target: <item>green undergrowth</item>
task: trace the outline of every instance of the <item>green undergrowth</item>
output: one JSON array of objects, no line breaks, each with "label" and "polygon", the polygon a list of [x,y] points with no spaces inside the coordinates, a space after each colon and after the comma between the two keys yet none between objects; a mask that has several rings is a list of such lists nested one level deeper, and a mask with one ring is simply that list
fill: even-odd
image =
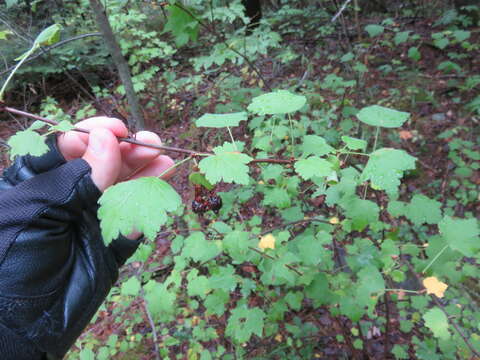
[{"label": "green undergrowth", "polygon": [[[416,6],[397,8],[388,13],[367,15],[350,8],[335,23],[330,20],[337,10],[307,2],[304,8],[284,3],[276,11],[266,10],[261,24],[245,37],[246,20],[240,0],[227,5],[194,0],[183,10],[172,2],[167,8],[162,30],[150,31],[151,12],[142,7],[122,7],[120,2],[112,2],[111,21],[132,68],[136,88],[150,110],[163,114],[189,109],[191,116],[183,128],[197,154],[176,166],[194,169],[190,186],[201,185],[221,197],[223,205],[219,212],[194,213],[170,183],[153,177],[112,186],[101,198],[99,216],[106,243],[136,227],[149,239],[138,248],[94,321],[69,355],[69,359],[126,359],[156,352],[161,359],[310,359],[317,358],[472,359],[480,350],[480,290],[477,284],[480,249],[478,216],[480,149],[478,80],[470,60],[478,55],[478,35],[462,13],[430,13],[428,32],[421,21],[407,22]],[[62,128],[38,130],[38,123],[10,138],[11,154],[42,153],[42,138],[47,131],[69,130],[65,121]],[[72,122],[94,113],[88,101],[70,118],[52,97],[44,99],[41,114]],[[165,257],[157,255],[156,239],[158,231],[172,243]],[[108,88],[94,87],[95,95],[101,98],[110,92],[123,93],[117,85]],[[112,330],[99,336],[95,329],[104,323]],[[138,25],[132,32],[123,32],[128,20]],[[126,196],[142,201],[118,204]],[[196,149],[199,137],[207,147]]]}]

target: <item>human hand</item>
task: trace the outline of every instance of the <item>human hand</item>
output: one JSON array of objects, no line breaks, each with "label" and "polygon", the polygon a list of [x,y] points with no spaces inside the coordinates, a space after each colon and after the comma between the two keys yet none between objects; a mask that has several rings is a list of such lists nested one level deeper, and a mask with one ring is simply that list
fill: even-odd
[{"label": "human hand", "polygon": [[[93,316],[118,277],[118,269],[133,253],[140,242],[131,240],[138,238],[139,232],[128,237],[119,236],[108,247],[104,245],[97,216],[97,202],[102,192],[115,183],[144,176],[158,176],[174,163],[168,156],[161,155],[159,150],[118,142],[116,136],[127,137],[127,129],[119,119],[101,117],[84,120],[77,126],[90,130],[90,134],[69,132],[49,141],[50,151],[41,157],[17,157],[14,164],[0,178],[0,269],[0,311],[0,332],[0,354],[5,355],[5,346],[9,347],[7,359],[36,359],[45,357],[62,358]],[[139,132],[136,136],[139,141],[154,144],[161,144],[159,137],[150,132]]]},{"label": "human hand", "polygon": [[[119,143],[116,137],[127,137],[128,130],[121,120],[107,117],[94,117],[81,121],[75,125],[79,128],[89,130],[90,134],[72,131],[59,135],[57,142],[58,148],[67,161],[78,158],[82,158],[87,161],[92,169],[91,177],[95,184],[102,192],[112,185],[119,182],[146,176],[158,176],[174,164],[173,160],[169,157],[161,154],[160,150],[123,142]],[[137,140],[150,144],[161,145],[161,140],[156,134],[146,131],[140,131],[135,136]],[[173,173],[168,173],[164,178],[170,177]]]}]

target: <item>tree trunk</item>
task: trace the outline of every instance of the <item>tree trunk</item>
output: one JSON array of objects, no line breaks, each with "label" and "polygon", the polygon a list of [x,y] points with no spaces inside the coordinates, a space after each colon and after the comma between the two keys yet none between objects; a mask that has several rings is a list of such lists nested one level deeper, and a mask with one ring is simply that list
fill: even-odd
[{"label": "tree trunk", "polygon": [[97,0],[89,0],[91,8],[95,15],[96,21],[114,63],[118,71],[121,81],[124,86],[132,117],[129,117],[127,121],[129,126],[132,131],[142,129],[145,127],[143,115],[138,99],[135,93],[129,67],[127,62],[122,53],[119,45],[114,35],[104,8],[102,4]]}]

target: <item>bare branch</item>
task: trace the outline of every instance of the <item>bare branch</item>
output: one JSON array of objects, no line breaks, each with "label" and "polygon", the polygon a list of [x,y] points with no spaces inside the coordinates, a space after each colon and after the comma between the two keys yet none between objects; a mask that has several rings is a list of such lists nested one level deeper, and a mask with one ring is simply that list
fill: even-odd
[{"label": "bare branch", "polygon": [[[46,53],[54,49],[62,46],[73,41],[79,40],[84,38],[98,36],[102,36],[102,34],[98,32],[94,33],[91,33],[83,34],[67,39],[61,41],[55,44],[48,47],[42,47],[42,52],[39,52],[34,55],[31,56],[23,63],[27,63],[32,61],[40,57]],[[0,76],[1,76],[11,71],[12,71],[15,66],[16,65],[13,65],[1,72],[0,71]]]},{"label": "bare branch", "polygon": [[342,13],[351,1],[352,0],[346,0],[345,2],[339,10],[331,20],[332,23],[336,21],[337,19]]}]

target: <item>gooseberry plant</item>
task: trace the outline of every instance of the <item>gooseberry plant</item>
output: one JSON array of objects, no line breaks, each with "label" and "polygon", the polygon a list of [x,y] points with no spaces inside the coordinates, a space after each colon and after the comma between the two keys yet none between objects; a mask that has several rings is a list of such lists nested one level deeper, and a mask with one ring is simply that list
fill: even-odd
[{"label": "gooseberry plant", "polygon": [[[159,178],[149,177],[118,184],[107,189],[100,199],[99,217],[105,243],[135,228],[143,232],[149,241],[141,245],[133,260],[145,263],[154,252],[153,242],[162,226],[171,227],[177,216],[192,231],[173,230],[169,271],[160,282],[145,273],[130,278],[120,287],[120,295],[128,298],[143,295],[152,318],[159,323],[161,342],[168,345],[158,351],[165,357],[181,342],[165,330],[178,314],[199,313],[188,329],[191,333],[190,351],[202,359],[227,357],[225,347],[208,350],[206,344],[220,336],[211,326],[212,321],[226,315],[225,337],[229,338],[237,357],[247,357],[245,344],[256,336],[280,339],[296,350],[297,358],[308,358],[319,351],[318,345],[308,340],[322,325],[314,318],[320,309],[327,309],[333,318],[350,320],[347,335],[353,339],[351,351],[363,351],[367,333],[380,332],[385,338],[385,352],[405,360],[413,350],[419,358],[437,358],[438,349],[451,358],[468,356],[478,350],[478,313],[469,309],[461,284],[468,280],[479,257],[478,224],[474,216],[461,219],[442,214],[442,203],[421,194],[409,194],[402,190],[401,180],[416,168],[416,159],[403,150],[385,147],[378,148],[380,129],[401,127],[409,118],[410,114],[376,105],[365,107],[356,114],[358,122],[376,127],[376,136],[370,152],[368,141],[346,135],[341,136],[341,144],[335,147],[311,129],[318,119],[298,118],[297,113],[307,111],[307,98],[282,89],[254,97],[245,112],[226,114],[205,114],[196,121],[197,126],[225,130],[231,139],[213,147],[213,153],[193,152],[175,167],[190,161],[197,161],[197,171],[189,177],[195,185],[211,190],[219,183],[232,184],[230,191],[218,193],[224,205],[217,216],[207,211],[205,216],[211,220],[206,226],[182,204],[181,197],[171,185]],[[38,126],[37,121],[28,129],[13,136],[9,141],[14,155],[43,153],[40,141],[31,141]],[[260,214],[244,218],[241,208],[257,202],[268,212],[277,214],[282,221],[272,228]],[[393,313],[400,318],[400,331],[410,334],[415,326],[411,344],[394,344],[389,338]],[[249,121],[254,134],[251,146],[235,139],[231,130],[243,121]],[[303,322],[299,316],[302,309],[312,309],[313,321]],[[467,273],[459,275],[454,269],[464,267]],[[337,336],[338,343],[344,341],[345,336]]]},{"label": "gooseberry plant", "polygon": [[[478,221],[472,213],[465,213],[464,218],[458,218],[440,202],[421,193],[410,193],[401,182],[416,172],[416,158],[403,150],[382,146],[381,132],[400,127],[410,119],[410,114],[377,105],[367,106],[354,114],[359,128],[373,128],[373,142],[348,132],[340,135],[337,142],[327,138],[319,125],[323,120],[310,109],[307,97],[283,89],[253,97],[243,111],[225,114],[205,114],[195,121],[196,126],[224,133],[229,140],[212,145],[213,152],[189,149],[175,149],[188,155],[174,167],[195,163],[189,179],[195,189],[194,210],[203,207],[203,211],[190,211],[175,188],[160,178],[148,177],[113,185],[102,195],[98,212],[105,244],[135,229],[143,232],[146,239],[132,258],[136,271],[112,291],[108,301],[116,302],[115,314],[130,306],[137,297],[145,304],[157,353],[164,358],[184,357],[185,347],[189,359],[285,358],[306,359],[321,357],[323,345],[332,340],[345,347],[352,357],[369,356],[369,339],[382,336],[385,358],[408,359],[467,359],[478,355],[480,314],[473,305],[478,299],[477,273],[480,250]],[[46,124],[36,121],[26,130],[13,135],[9,141],[11,156],[42,155],[47,149],[44,140],[48,133],[76,130],[68,121]],[[155,240],[163,227],[162,235],[172,239],[169,255],[159,262],[155,252]],[[97,350],[97,359],[110,359],[118,350],[113,336]],[[244,123],[251,133],[249,142],[236,140],[233,129]],[[271,348],[251,352],[258,337],[270,339]],[[141,342],[132,329],[143,317],[132,315],[133,326],[126,331],[132,342]],[[412,340],[408,343],[397,343],[394,334],[399,332]],[[130,345],[123,340],[119,350],[128,349]],[[229,190],[216,192],[216,187]],[[478,160],[476,152],[470,159]]]}]

